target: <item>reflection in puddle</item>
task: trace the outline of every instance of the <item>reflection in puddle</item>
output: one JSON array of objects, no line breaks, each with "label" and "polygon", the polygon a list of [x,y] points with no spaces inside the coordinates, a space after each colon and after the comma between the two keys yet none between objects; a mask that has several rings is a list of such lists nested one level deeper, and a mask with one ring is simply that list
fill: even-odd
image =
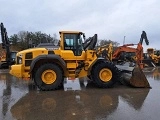
[{"label": "reflection in puddle", "polygon": [[160,80],[160,67],[155,67],[157,68],[145,68],[144,71],[145,75],[146,73],[146,77],[151,78],[155,80]]},{"label": "reflection in puddle", "polygon": [[10,109],[13,104],[18,101],[21,97],[27,93],[29,89],[28,86],[29,82],[27,81],[23,81],[16,78],[12,76],[8,73],[7,74],[7,70],[0,70],[0,99],[1,97],[0,102],[0,108],[2,112],[0,114],[0,118],[1,120],[4,119],[9,119],[13,118],[10,116],[12,116],[10,112]]},{"label": "reflection in puddle", "polygon": [[[0,119],[35,119],[35,118],[40,120],[43,119],[82,119],[80,118],[87,119],[106,119],[113,114],[122,109],[124,113],[126,109],[130,112],[135,112],[131,110],[133,109],[136,111],[140,111],[143,107],[150,90],[151,89],[137,89],[119,86],[111,89],[100,89],[95,87],[93,83],[87,80],[87,78],[75,79],[74,81],[65,79],[64,82],[64,88],[59,90],[53,91],[39,91],[31,81],[26,81],[18,79],[6,73],[0,72],[0,92],[1,96],[0,103],[0,108],[2,112],[0,116]],[[149,73],[149,70],[144,72]],[[153,73],[156,69],[152,71],[152,75]],[[152,86],[153,87],[154,83]]]},{"label": "reflection in puddle", "polygon": [[88,82],[87,83],[87,78],[80,78],[82,79],[74,78],[76,79],[65,78],[64,81],[63,87],[64,85],[64,91],[73,90],[80,90],[85,87],[86,87]]},{"label": "reflection in puddle", "polygon": [[143,105],[144,102],[150,90],[151,89],[142,89],[144,88],[140,89],[132,90],[128,91],[130,90],[124,91],[123,90],[124,93],[120,95],[120,99],[125,103],[126,103],[131,107],[132,107],[136,110],[140,110]]},{"label": "reflection in puddle", "polygon": [[[118,109],[119,103],[120,100],[126,102],[132,107],[138,110],[143,106],[144,101],[148,94],[149,90],[149,89],[142,92],[141,90],[135,90],[127,92],[127,89],[120,90],[118,89],[107,89],[109,90],[101,89],[102,90],[96,89],[92,89],[88,88],[87,90],[75,91],[70,91],[72,90],[66,91],[61,90],[55,91],[46,91],[48,92],[41,91],[38,93],[34,91],[28,93],[18,101],[11,107],[11,112],[14,118],[19,119],[33,119],[35,118],[40,119],[44,119],[44,115],[46,120],[47,119],[68,119],[66,120],[75,119],[79,119],[83,118],[88,119],[98,119],[105,118]],[[139,101],[135,100],[140,97]],[[136,95],[139,91],[141,93],[137,95]]]},{"label": "reflection in puddle", "polygon": [[103,91],[104,92],[87,90],[88,91],[68,91],[64,92],[60,91],[48,92],[41,92],[39,93],[31,92],[27,94],[11,107],[11,112],[14,118],[19,119],[32,119],[36,118],[37,119],[43,119],[45,115],[45,119],[66,119],[68,120],[73,119],[79,119],[83,118],[90,119],[94,119],[98,117],[104,116],[113,112],[117,108],[118,104],[118,96],[116,95],[112,95]]}]

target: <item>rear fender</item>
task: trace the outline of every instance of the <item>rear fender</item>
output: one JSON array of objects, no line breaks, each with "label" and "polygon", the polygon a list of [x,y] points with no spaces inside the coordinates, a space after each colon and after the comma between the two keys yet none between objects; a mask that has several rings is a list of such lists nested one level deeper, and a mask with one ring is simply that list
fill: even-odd
[{"label": "rear fender", "polygon": [[92,74],[91,73],[91,71],[94,66],[95,65],[101,62],[103,62],[107,61],[107,60],[101,57],[100,57],[96,59],[90,66],[88,70],[88,75]]}]

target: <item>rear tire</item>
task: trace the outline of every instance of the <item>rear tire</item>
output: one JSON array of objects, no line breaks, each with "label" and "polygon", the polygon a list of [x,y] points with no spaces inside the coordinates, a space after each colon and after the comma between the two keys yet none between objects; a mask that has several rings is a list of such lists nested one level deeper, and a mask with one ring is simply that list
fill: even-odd
[{"label": "rear tire", "polygon": [[120,72],[116,66],[112,63],[110,62],[104,61],[102,62],[101,62],[97,64],[92,68],[92,72],[91,75],[92,73],[93,82],[99,87],[104,88],[108,88],[113,87],[113,86],[118,80],[120,76]]},{"label": "rear tire", "polygon": [[0,63],[0,69],[8,69],[9,67],[9,65],[5,62],[6,63],[2,63],[4,62]]},{"label": "rear tire", "polygon": [[61,69],[58,65],[54,64],[53,64],[47,63],[49,64],[45,64],[41,66],[39,67],[41,68],[38,68],[34,76],[34,81],[37,86],[40,90],[55,90],[61,87],[63,82],[63,73]]}]

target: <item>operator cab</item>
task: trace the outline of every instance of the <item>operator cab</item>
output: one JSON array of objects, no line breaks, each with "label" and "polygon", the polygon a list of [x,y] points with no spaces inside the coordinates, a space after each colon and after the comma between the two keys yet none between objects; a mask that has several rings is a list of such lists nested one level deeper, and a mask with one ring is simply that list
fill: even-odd
[{"label": "operator cab", "polygon": [[[64,47],[61,49],[68,50],[72,50],[75,56],[81,56],[82,52],[83,50],[84,52],[83,45],[83,40],[81,39],[84,39],[84,36],[82,32],[60,32],[62,38],[61,39],[62,41],[60,42],[64,41],[63,42]],[[62,46],[62,43],[61,44]]]}]

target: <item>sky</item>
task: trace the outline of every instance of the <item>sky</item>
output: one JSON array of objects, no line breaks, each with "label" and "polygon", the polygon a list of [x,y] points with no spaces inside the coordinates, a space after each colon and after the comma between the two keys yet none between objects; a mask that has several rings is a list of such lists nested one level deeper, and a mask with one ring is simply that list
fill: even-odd
[{"label": "sky", "polygon": [[[5,27],[7,28],[8,36],[16,34],[20,31],[33,31],[31,32],[41,31],[52,35],[56,33],[59,39],[59,31],[64,30],[81,31],[85,33],[86,37],[90,37],[94,35],[94,34],[98,34],[98,39],[105,39],[115,41],[123,45],[123,43],[128,44],[132,43],[135,44],[139,42],[142,31],[146,32],[150,43],[148,46],[143,44],[144,49],[151,48],[160,49],[160,0],[0,0],[0,22],[3,22]],[[124,40],[124,35],[125,37],[125,43]]]}]

